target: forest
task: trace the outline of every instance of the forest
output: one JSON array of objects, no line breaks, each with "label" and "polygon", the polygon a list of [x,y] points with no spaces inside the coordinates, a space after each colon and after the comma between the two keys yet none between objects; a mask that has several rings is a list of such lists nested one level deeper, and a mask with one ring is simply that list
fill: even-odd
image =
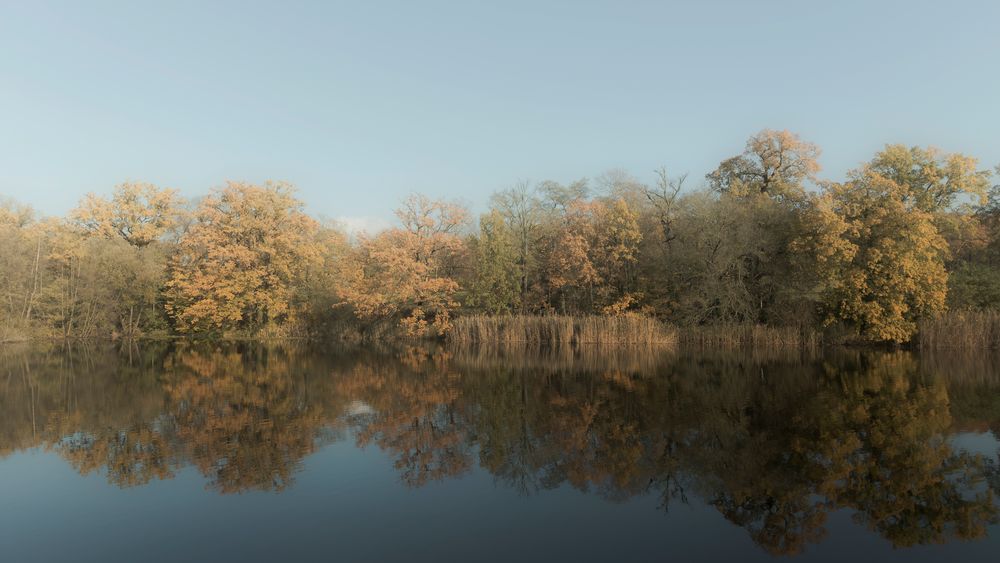
[{"label": "forest", "polygon": [[670,335],[757,334],[762,331],[817,335],[826,343],[902,344],[999,346],[1000,335],[1000,183],[972,157],[931,148],[889,145],[838,181],[819,180],[819,148],[788,131],[764,130],[747,140],[744,151],[722,162],[700,182],[659,169],[654,183],[645,184],[620,169],[566,184],[551,181],[521,182],[492,195],[485,212],[476,217],[458,203],[415,194],[399,204],[397,226],[374,233],[353,234],[309,215],[290,184],[229,182],[190,202],[173,189],[129,181],[104,194],[86,194],[66,217],[45,217],[10,198],[0,202],[0,342],[47,338],[130,338],[149,337],[376,339],[398,337],[470,340],[550,338],[564,324],[578,336],[587,326],[637,342],[670,340]]}]

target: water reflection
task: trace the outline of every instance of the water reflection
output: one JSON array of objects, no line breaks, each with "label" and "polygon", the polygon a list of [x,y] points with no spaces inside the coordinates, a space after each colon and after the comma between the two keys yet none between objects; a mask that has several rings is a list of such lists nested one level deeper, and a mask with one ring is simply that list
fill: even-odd
[{"label": "water reflection", "polygon": [[291,488],[304,459],[323,445],[344,439],[379,448],[390,456],[402,483],[413,488],[483,469],[499,483],[528,496],[566,485],[617,503],[642,495],[658,495],[663,510],[700,498],[772,554],[794,554],[825,538],[828,515],[837,510],[850,510],[854,519],[898,547],[980,538],[998,518],[994,492],[1000,483],[994,451],[987,456],[955,447],[949,437],[959,431],[1000,430],[1000,376],[990,359],[914,355],[903,352],[844,352],[813,358],[596,351],[525,354],[516,350],[318,351],[307,346],[243,344],[213,345],[151,343],[123,348],[75,345],[0,349],[0,458],[33,447],[56,452],[81,474],[100,473],[116,486],[131,487],[174,476],[181,468],[195,467],[211,490],[223,493]]}]

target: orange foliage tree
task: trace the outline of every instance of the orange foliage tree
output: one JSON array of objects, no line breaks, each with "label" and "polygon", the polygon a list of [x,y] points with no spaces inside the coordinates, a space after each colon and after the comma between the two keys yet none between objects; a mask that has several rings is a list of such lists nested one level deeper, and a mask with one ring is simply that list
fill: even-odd
[{"label": "orange foliage tree", "polygon": [[294,314],[292,305],[296,284],[307,269],[322,259],[316,240],[317,223],[303,212],[301,202],[295,198],[293,187],[280,183],[268,183],[263,186],[233,182],[202,200],[194,216],[194,223],[181,239],[171,265],[171,277],[167,283],[167,310],[181,332],[240,329],[255,332],[271,324],[281,324]]},{"label": "orange foliage tree", "polygon": [[89,231],[110,238],[121,237],[133,246],[143,247],[160,238],[178,223],[178,215],[182,201],[175,190],[168,188],[162,189],[152,184],[146,183],[126,182],[115,187],[114,192],[110,200],[91,193],[86,195],[79,205],[71,214],[72,219]]},{"label": "orange foliage tree", "polygon": [[386,230],[371,238],[363,236],[358,249],[344,264],[342,295],[360,319],[371,321],[399,317],[401,326],[411,335],[419,335],[431,330],[442,336],[450,329],[452,310],[459,305],[454,297],[460,286],[452,276],[455,258],[465,249],[458,232],[467,221],[467,211],[459,205],[430,199],[421,195],[413,195],[396,211],[403,227]]}]

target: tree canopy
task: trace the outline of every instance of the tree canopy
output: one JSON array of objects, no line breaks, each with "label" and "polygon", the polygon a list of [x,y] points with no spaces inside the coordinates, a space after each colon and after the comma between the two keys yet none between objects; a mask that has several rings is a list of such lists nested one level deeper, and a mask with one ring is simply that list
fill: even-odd
[{"label": "tree canopy", "polygon": [[494,193],[478,218],[457,203],[415,193],[400,204],[394,226],[373,233],[350,233],[311,217],[289,184],[230,182],[189,206],[176,190],[142,182],[124,182],[105,195],[88,194],[66,218],[44,217],[13,201],[0,201],[0,325],[5,340],[33,335],[134,337],[145,334],[254,335],[374,338],[400,331],[411,336],[445,337],[459,316],[473,314],[643,315],[682,326],[757,325],[823,330],[853,341],[904,343],[912,340],[921,323],[950,310],[999,308],[1000,300],[1000,190],[972,156],[892,143],[838,181],[818,178],[820,148],[792,132],[768,129],[751,136],[741,153],[721,162],[700,187],[659,168],[648,184],[618,168],[591,179],[519,181]]}]

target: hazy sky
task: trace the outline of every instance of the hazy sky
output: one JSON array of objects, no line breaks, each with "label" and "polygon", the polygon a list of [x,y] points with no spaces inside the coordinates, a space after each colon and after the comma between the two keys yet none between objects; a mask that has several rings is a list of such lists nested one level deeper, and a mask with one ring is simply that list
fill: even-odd
[{"label": "hazy sky", "polygon": [[699,180],[722,159],[739,152],[748,136],[765,127],[790,129],[823,147],[824,175],[835,178],[869,157],[885,143],[929,144],[977,156],[985,167],[1000,163],[1000,1],[809,1],[589,2],[585,1],[323,2],[65,2],[0,0],[0,192],[50,213],[65,213],[85,191],[106,192],[123,179],[146,180],[196,196],[228,179],[293,181],[313,215],[385,219],[400,198],[413,191],[464,199],[479,208],[490,193],[519,179],[568,181],[622,167],[646,181],[658,165]]}]

